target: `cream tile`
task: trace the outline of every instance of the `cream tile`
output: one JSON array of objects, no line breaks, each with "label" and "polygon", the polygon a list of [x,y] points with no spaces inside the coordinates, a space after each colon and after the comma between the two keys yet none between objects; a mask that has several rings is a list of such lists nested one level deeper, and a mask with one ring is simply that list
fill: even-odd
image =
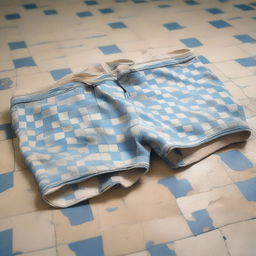
[{"label": "cream tile", "polygon": [[69,245],[61,245],[57,247],[57,255],[60,256],[64,256],[62,255],[69,256],[76,256],[76,253],[71,250],[68,246]]},{"label": "cream tile", "polygon": [[40,44],[36,44],[29,47],[30,52],[32,55],[35,61],[40,60],[52,59],[64,57],[65,55],[65,53],[58,42],[46,42],[48,43]]},{"label": "cream tile", "polygon": [[152,182],[147,182],[149,183],[137,184],[137,185],[132,192],[127,195],[124,199],[125,203],[138,220],[143,221],[154,220],[152,219],[162,218],[170,216],[176,216],[180,214],[180,212],[174,197],[169,190],[160,184]]},{"label": "cream tile", "polygon": [[139,222],[137,217],[129,206],[127,206],[124,200],[125,196],[127,192],[122,188],[116,187],[104,193],[100,196],[96,198],[90,200],[93,209],[98,215],[100,226],[101,231],[120,225],[125,224],[133,224]]},{"label": "cream tile", "polygon": [[65,58],[69,66],[75,66],[79,65],[80,66],[84,66],[85,69],[89,64],[102,62],[104,57],[103,58],[101,51],[100,53],[99,49],[92,49],[90,50],[82,51],[78,53],[70,55]]},{"label": "cream tile", "polygon": [[194,221],[193,213],[201,210],[206,209],[209,215],[213,222],[213,227],[219,227],[235,222],[248,219],[254,217],[256,209],[256,203],[247,201],[236,186],[237,185],[228,185],[221,188],[217,188],[212,190],[208,192],[198,194],[190,196],[182,197],[177,199],[178,204],[183,214],[187,220]]},{"label": "cream tile", "polygon": [[28,93],[31,92],[45,88],[49,87],[50,85],[54,83],[54,81],[52,77],[49,72],[44,72],[42,73],[32,74],[20,76],[17,79],[17,89],[20,90],[24,91],[24,93]]},{"label": "cream tile", "polygon": [[36,74],[34,73],[39,73],[40,71],[40,70],[38,66],[35,66],[31,67],[23,67],[16,69],[16,72],[17,76],[27,75]]},{"label": "cream tile", "polygon": [[233,182],[227,174],[225,170],[225,167],[222,161],[218,155],[214,154],[191,166],[180,172],[176,174],[177,179],[186,179],[192,186],[193,190],[189,191],[187,195],[190,195],[199,193],[209,191],[217,187],[221,187],[233,183]]},{"label": "cream tile", "polygon": [[39,194],[37,185],[36,185],[33,177],[28,171],[24,170],[25,171],[18,171],[13,173],[13,186],[4,192],[0,193],[0,207],[1,209],[0,214],[0,218],[21,214],[38,210],[46,210],[49,206],[45,203],[41,199]]},{"label": "cream tile", "polygon": [[14,152],[12,142],[12,140],[3,140],[1,141],[0,142],[0,154],[2,157],[1,156],[0,167],[0,173],[4,173],[9,172],[14,170]]},{"label": "cream tile", "polygon": [[173,216],[165,218],[152,220],[150,221],[144,222],[142,223],[144,234],[145,240],[148,241],[152,241],[156,244],[163,243],[165,243],[169,241],[172,241],[187,237],[192,235],[192,234],[183,216],[181,215],[176,215],[178,216]]},{"label": "cream tile", "polygon": [[256,48],[256,45],[254,44],[241,44],[239,47],[250,54],[250,55],[254,56]]},{"label": "cream tile", "polygon": [[251,256],[255,255],[256,247],[255,239],[256,229],[256,220],[247,220],[249,221],[245,221],[238,223],[232,224],[221,228],[220,230],[222,234],[225,238],[225,241],[231,256]]},{"label": "cream tile", "polygon": [[47,249],[33,252],[22,254],[20,255],[23,256],[54,256],[58,255],[56,253],[56,248],[49,248],[51,249]]},{"label": "cream tile", "polygon": [[[79,224],[75,225],[70,222],[68,217],[63,214],[61,210],[56,210],[52,211],[53,215],[53,221],[55,226],[56,238],[56,242],[59,246],[59,244],[64,244],[73,242],[97,236],[100,234],[100,224],[98,216],[97,218],[97,213],[92,207],[93,215],[93,220],[82,222]],[[79,216],[73,215],[77,218],[79,218]],[[69,230],[69,232],[65,231]]]},{"label": "cream tile", "polygon": [[[0,71],[1,69],[0,75],[0,79],[8,77],[15,77],[16,75],[16,71],[13,67],[7,68],[7,63],[6,65],[2,70],[1,65],[1,61],[0,63]],[[3,62],[3,66],[5,63],[6,62]]]},{"label": "cream tile", "polygon": [[235,99],[237,100],[246,98],[246,94],[245,89],[247,88],[241,88],[238,86],[233,82],[229,81],[230,82],[226,82],[225,85],[226,88],[231,94],[234,98]]},{"label": "cream tile", "polygon": [[10,108],[10,104],[11,98],[13,94],[15,86],[15,81],[14,79],[11,81],[14,81],[14,84],[12,84],[13,87],[6,90],[2,90],[0,96],[0,112],[9,112]]},{"label": "cream tile", "polygon": [[52,70],[66,68],[68,65],[66,59],[67,58],[55,58],[57,59],[39,60],[38,59],[37,64],[39,68],[40,72],[50,71]]},{"label": "cream tile", "polygon": [[17,49],[13,51],[11,51],[11,58],[13,59],[24,58],[28,56],[30,56],[30,50],[29,52],[28,48],[25,48],[21,49]]},{"label": "cream tile", "polygon": [[236,84],[240,87],[248,87],[253,85],[255,81],[256,77],[256,76],[247,76],[249,77],[245,77],[233,79],[234,83]]},{"label": "cream tile", "polygon": [[206,67],[208,67],[221,81],[225,83],[225,82],[229,81],[230,78],[223,72],[222,72],[221,68],[219,68],[216,66],[214,65],[217,63],[213,64],[209,63],[211,64],[206,64]]},{"label": "cream tile", "polygon": [[222,236],[219,230],[215,230],[201,235],[181,240],[175,242],[174,248],[175,248],[176,255],[181,256],[188,256],[192,255],[203,256],[228,256],[229,254]]},{"label": "cream tile", "polygon": [[29,251],[38,250],[55,246],[55,240],[54,227],[52,223],[52,217],[50,211],[43,212],[37,212],[19,216],[13,218],[13,226],[14,234],[13,245],[14,251],[20,251],[24,252]]},{"label": "cream tile", "polygon": [[246,96],[254,99],[256,98],[256,94],[255,89],[253,85],[243,88],[243,91]]},{"label": "cream tile", "polygon": [[124,255],[127,256],[150,256],[149,252],[147,251],[140,251],[142,252],[137,252],[130,254]]},{"label": "cream tile", "polygon": [[102,232],[104,249],[104,252],[106,256],[112,256],[123,255],[138,251],[140,251],[144,250],[145,246],[145,242],[143,236],[143,230],[141,225],[139,224],[125,224],[123,225],[119,225],[110,229],[106,230]]},{"label": "cream tile", "polygon": [[205,56],[209,61],[214,62],[220,62],[232,60],[239,58],[241,58],[248,57],[248,53],[240,49],[239,47],[235,46],[231,46],[225,47],[226,46],[222,46],[218,47],[205,48],[204,47],[205,51],[200,53]]},{"label": "cream tile", "polygon": [[0,220],[0,230],[12,229],[13,236],[12,240],[13,246],[13,252],[21,252],[23,253],[40,250],[47,248],[54,247],[55,245],[55,240],[54,227],[52,223],[52,217],[50,211],[35,212]]},{"label": "cream tile", "polygon": [[242,66],[236,62],[234,61],[226,61],[224,62],[218,62],[213,64],[223,73],[223,74],[229,78],[237,78],[246,76],[250,76],[253,75],[251,71],[248,69]]}]

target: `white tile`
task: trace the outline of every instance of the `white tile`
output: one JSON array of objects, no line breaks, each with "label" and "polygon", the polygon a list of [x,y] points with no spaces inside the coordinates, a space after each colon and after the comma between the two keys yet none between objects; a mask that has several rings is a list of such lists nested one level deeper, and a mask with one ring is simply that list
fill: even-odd
[{"label": "white tile", "polygon": [[238,223],[232,224],[221,228],[220,230],[224,237],[225,237],[225,241],[226,243],[231,256],[254,256],[256,251],[255,235],[256,233],[256,220],[247,220],[249,221],[245,221]]},{"label": "white tile", "polygon": [[219,230],[213,230],[215,231],[208,232],[204,234],[177,241],[175,242],[174,246],[176,255],[181,256],[188,256],[192,255],[203,256],[207,255],[208,256],[229,256],[229,253],[225,245],[224,239],[223,238]]}]

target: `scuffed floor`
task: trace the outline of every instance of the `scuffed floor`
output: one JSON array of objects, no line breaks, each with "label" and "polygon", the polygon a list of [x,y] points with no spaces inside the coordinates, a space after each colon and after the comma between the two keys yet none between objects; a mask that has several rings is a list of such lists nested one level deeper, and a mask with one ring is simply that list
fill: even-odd
[{"label": "scuffed floor", "polygon": [[[161,0],[157,1],[143,0],[104,0],[90,1],[74,0],[36,1],[0,0],[0,7],[0,159],[0,255],[53,256],[100,256],[104,255],[155,256],[175,255],[180,256],[194,255],[207,256],[243,256],[256,255],[256,144],[255,140],[256,118],[256,3],[251,0],[246,1],[218,0]],[[67,209],[54,209],[44,203],[41,199],[32,176],[26,169],[17,147],[17,140],[12,133],[9,112],[10,99],[15,89],[37,88],[48,85],[70,73],[82,71],[88,64],[108,61],[119,58],[131,58],[140,61],[150,57],[163,56],[165,52],[183,47],[190,47],[210,69],[216,73],[237,101],[244,106],[253,134],[248,142],[235,145],[213,155],[188,168],[177,171],[172,170],[157,156],[152,155],[150,172],[137,184],[129,189],[115,188],[96,198]]]}]

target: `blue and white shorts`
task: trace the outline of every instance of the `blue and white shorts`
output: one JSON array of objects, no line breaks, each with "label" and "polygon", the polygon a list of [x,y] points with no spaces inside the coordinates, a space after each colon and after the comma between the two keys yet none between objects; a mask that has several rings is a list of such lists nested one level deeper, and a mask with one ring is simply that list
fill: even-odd
[{"label": "blue and white shorts", "polygon": [[242,106],[235,102],[220,80],[208,69],[188,50],[181,50],[164,59],[155,60],[139,63],[127,60],[119,60],[109,63],[105,71],[94,73],[87,72],[76,74],[61,80],[51,88],[40,92],[12,97],[11,109],[14,129],[20,141],[20,148],[28,166],[34,175],[39,186],[43,199],[53,206],[58,207],[67,207],[84,200],[98,195],[117,184],[128,187],[135,183],[149,168],[150,153],[152,150],[172,167],[182,167],[196,162],[219,149],[229,144],[243,141],[249,137],[250,131],[246,122]]}]

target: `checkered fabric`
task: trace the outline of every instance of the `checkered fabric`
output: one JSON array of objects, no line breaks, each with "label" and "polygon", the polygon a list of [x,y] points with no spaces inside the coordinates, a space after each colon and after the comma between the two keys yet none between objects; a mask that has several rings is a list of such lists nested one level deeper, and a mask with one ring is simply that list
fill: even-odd
[{"label": "checkered fabric", "polygon": [[104,75],[104,79],[97,79],[94,83],[76,82],[65,83],[47,91],[32,95],[13,97],[11,109],[14,129],[19,138],[21,151],[29,168],[33,173],[39,185],[42,196],[49,204],[59,207],[66,207],[99,194],[117,184],[128,187],[135,183],[143,173],[149,170],[149,157],[152,149],[173,167],[185,166],[201,159],[207,155],[228,144],[245,140],[249,135],[249,129],[246,123],[242,107],[234,101],[224,87],[221,81],[194,56],[189,52],[185,55],[180,57],[157,60],[139,64],[118,62],[114,65],[110,63],[110,73]]}]

